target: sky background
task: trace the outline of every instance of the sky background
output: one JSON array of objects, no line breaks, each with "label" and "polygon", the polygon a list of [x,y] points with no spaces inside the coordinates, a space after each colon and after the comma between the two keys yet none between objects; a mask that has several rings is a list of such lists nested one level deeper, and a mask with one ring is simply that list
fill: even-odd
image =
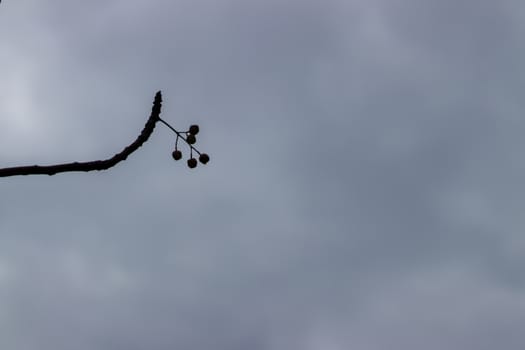
[{"label": "sky background", "polygon": [[159,123],[148,143],[124,162],[105,172],[0,178],[0,349],[13,350],[219,349],[238,350],[523,349],[525,342],[525,156],[525,99],[521,96],[525,86],[525,3],[508,0],[125,0],[65,1],[5,0],[0,5],[0,167],[95,160],[110,157],[136,138],[149,115],[155,91],[163,90],[164,103],[161,117],[182,130],[195,122],[201,126],[197,147],[211,156],[210,164],[193,169],[171,159],[175,136]]}]

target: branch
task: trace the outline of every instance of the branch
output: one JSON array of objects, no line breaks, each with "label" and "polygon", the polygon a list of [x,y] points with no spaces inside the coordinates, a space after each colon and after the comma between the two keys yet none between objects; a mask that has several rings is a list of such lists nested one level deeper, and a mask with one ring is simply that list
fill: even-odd
[{"label": "branch", "polygon": [[151,114],[140,134],[135,141],[126,147],[119,153],[110,158],[103,160],[99,160],[87,162],[76,162],[44,166],[35,165],[31,166],[25,166],[4,168],[0,168],[0,177],[4,177],[22,175],[53,175],[59,173],[66,172],[85,171],[83,172],[106,170],[114,166],[125,159],[145,143],[153,132],[156,124],[160,119],[162,100],[161,92],[159,90],[155,96]]}]

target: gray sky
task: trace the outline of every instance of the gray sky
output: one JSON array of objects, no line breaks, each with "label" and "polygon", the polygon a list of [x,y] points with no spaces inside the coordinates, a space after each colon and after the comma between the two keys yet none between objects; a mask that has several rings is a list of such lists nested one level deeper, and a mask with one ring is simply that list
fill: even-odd
[{"label": "gray sky", "polygon": [[111,171],[0,179],[0,348],[5,350],[228,349],[278,350],[401,349],[523,349],[525,321],[525,202],[524,117],[525,3],[503,0],[227,0],[69,1],[4,0],[0,6],[0,166],[92,160],[112,156],[136,137],[150,113],[154,92],[162,89],[164,98],[162,117],[180,129],[199,123],[198,148],[210,154],[211,163],[192,170],[170,158],[175,138],[160,124],[145,146]]}]

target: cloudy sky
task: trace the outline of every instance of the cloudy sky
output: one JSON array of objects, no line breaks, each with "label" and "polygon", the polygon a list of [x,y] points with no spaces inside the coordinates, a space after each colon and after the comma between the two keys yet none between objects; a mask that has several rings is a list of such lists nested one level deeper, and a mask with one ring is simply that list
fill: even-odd
[{"label": "cloudy sky", "polygon": [[5,350],[230,349],[276,350],[403,349],[523,349],[525,320],[525,125],[523,92],[525,85],[525,3],[508,0],[120,0],[70,1],[4,0],[0,5],[0,167],[102,159],[113,155],[136,138],[149,115],[155,91],[163,90],[163,118],[181,130],[196,122],[201,128],[196,147],[212,156],[210,164],[192,169],[171,159],[175,136],[160,123],[149,141],[126,161],[105,172],[0,178],[0,348]]}]

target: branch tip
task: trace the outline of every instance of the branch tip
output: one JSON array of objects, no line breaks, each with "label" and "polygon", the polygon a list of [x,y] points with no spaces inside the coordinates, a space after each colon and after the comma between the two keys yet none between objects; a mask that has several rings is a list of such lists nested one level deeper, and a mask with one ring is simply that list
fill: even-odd
[{"label": "branch tip", "polygon": [[162,101],[161,91],[158,91],[155,96],[152,111],[143,129],[134,142],[124,148],[121,152],[116,154],[112,157],[104,160],[99,160],[87,162],[76,162],[44,166],[40,166],[36,165],[4,168],[0,168],[0,177],[4,177],[22,175],[53,175],[64,172],[83,171],[85,172],[97,170],[97,171],[109,169],[125,159],[145,143],[153,132],[156,124],[160,120],[160,116]]}]

